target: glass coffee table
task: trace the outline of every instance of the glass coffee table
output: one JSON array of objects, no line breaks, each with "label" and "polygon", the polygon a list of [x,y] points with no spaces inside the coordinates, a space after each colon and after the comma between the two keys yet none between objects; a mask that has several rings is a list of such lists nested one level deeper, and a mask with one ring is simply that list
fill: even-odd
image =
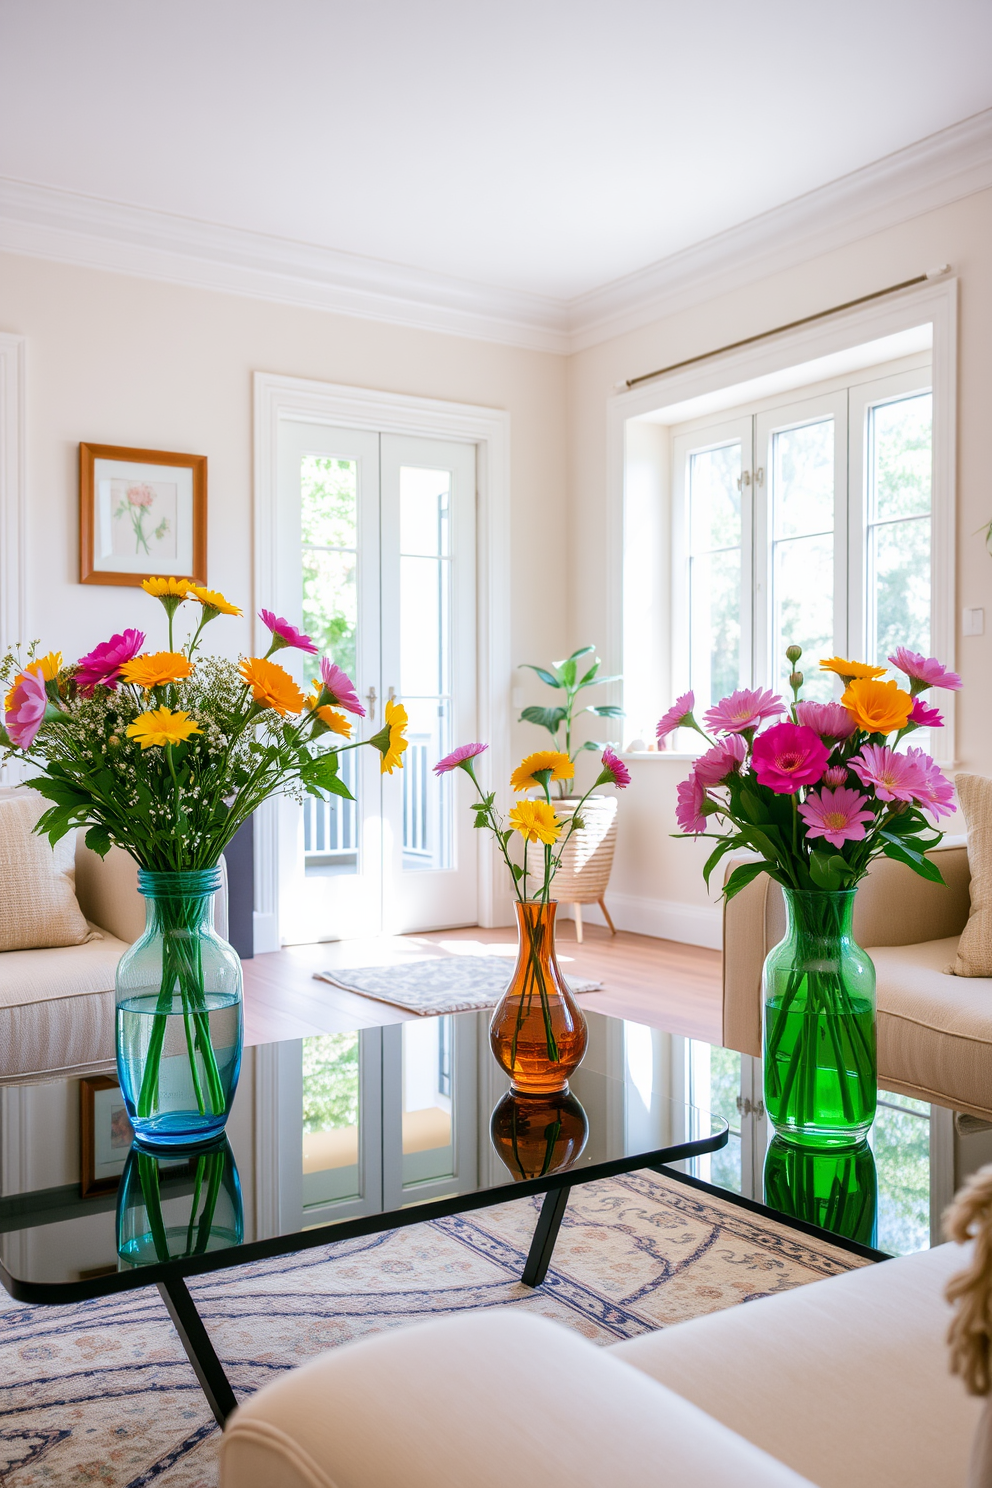
[{"label": "glass coffee table", "polygon": [[[488,1012],[472,1012],[258,1045],[246,1049],[243,1075],[224,1141],[194,1153],[154,1154],[134,1147],[111,1064],[80,1079],[27,1077],[2,1088],[3,1147],[0,1162],[0,1281],[15,1299],[29,1303],[68,1303],[153,1284],[161,1294],[216,1419],[222,1424],[237,1402],[185,1282],[189,1276],[505,1202],[521,1195],[545,1195],[521,1280],[531,1287],[543,1283],[572,1186],[640,1169],[719,1161],[731,1138],[729,1120],[693,1103],[684,1075],[676,1076],[669,1036],[599,1014],[589,1014],[590,1047],[566,1097],[513,1098],[488,1049]],[[328,1010],[329,1029],[349,1020]]]}]

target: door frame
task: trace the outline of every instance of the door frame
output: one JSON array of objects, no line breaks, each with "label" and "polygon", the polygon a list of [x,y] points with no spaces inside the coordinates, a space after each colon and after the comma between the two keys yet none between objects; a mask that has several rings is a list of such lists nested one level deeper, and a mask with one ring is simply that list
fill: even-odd
[{"label": "door frame", "polygon": [[[270,638],[258,618],[259,609],[273,606],[280,560],[278,510],[278,428],[280,419],[435,438],[476,445],[477,512],[477,688],[480,737],[489,742],[488,773],[496,781],[510,773],[510,517],[509,412],[504,410],[257,372],[253,376],[254,508],[254,645],[264,651]],[[255,952],[280,950],[278,915],[278,849],[275,801],[269,801],[255,815]],[[507,901],[486,834],[479,834],[479,919],[484,927],[509,922]]]}]

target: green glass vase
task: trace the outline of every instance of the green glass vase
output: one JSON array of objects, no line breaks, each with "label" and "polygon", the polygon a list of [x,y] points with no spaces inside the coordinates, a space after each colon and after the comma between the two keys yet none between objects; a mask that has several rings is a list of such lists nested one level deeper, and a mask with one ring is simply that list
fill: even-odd
[{"label": "green glass vase", "polygon": [[776,1132],[789,1143],[813,1147],[853,1146],[865,1137],[874,1120],[877,1088],[874,967],[866,952],[854,941],[851,929],[856,890],[802,891],[783,888],[787,919],[786,936],[766,956],[763,973],[765,1106]]},{"label": "green glass vase", "polygon": [[851,1147],[826,1150],[799,1147],[776,1136],[769,1145],[764,1166],[764,1198],[766,1204],[784,1214],[869,1246],[875,1246],[877,1233],[877,1177],[874,1156],[866,1141]]},{"label": "green glass vase", "polygon": [[117,1197],[117,1251],[123,1268],[181,1259],[241,1244],[244,1233],[243,1203],[237,1166],[229,1143],[223,1136],[218,1141],[178,1158],[148,1151],[135,1142],[130,1150]]}]

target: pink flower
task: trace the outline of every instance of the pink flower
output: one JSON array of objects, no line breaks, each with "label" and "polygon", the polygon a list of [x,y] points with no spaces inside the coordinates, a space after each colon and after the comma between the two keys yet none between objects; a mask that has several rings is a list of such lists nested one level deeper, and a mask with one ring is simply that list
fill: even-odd
[{"label": "pink flower", "polygon": [[744,689],[736,691],[708,710],[704,716],[704,722],[716,732],[737,733],[756,728],[763,719],[776,716],[785,711],[782,699],[768,690],[752,690]]},{"label": "pink flower", "polygon": [[458,747],[436,764],[433,768],[438,775],[448,772],[459,766],[464,766],[488,748],[488,743],[477,742]]},{"label": "pink flower", "polygon": [[824,704],[812,701],[804,701],[796,704],[796,717],[799,724],[812,729],[821,738],[835,740],[848,739],[854,732],[856,726],[852,717],[840,703],[832,702]]},{"label": "pink flower", "polygon": [[155,492],[151,485],[144,482],[127,486],[126,495],[128,503],[132,506],[147,508],[153,504],[155,499]]},{"label": "pink flower", "polygon": [[705,830],[706,822],[703,806],[707,799],[705,790],[702,783],[694,770],[687,780],[680,782],[677,788],[676,820],[684,834],[697,834]]},{"label": "pink flower", "polygon": [[812,729],[787,722],[783,722],[768,729],[755,739],[752,751],[752,764],[759,784],[781,794],[793,794],[800,786],[813,784],[820,780],[828,758],[828,749]]},{"label": "pink flower", "polygon": [[907,751],[904,755],[885,745],[865,744],[859,755],[850,760],[850,767],[865,786],[873,787],[879,800],[911,802],[925,784],[925,778],[916,761],[910,757],[911,753],[919,755],[921,751]]},{"label": "pink flower", "polygon": [[7,732],[14,745],[25,750],[31,746],[42,725],[48,703],[46,688],[41,665],[26,668],[11,693],[4,721]]},{"label": "pink flower", "polygon": [[693,771],[705,786],[713,786],[721,783],[746,759],[747,747],[745,741],[739,734],[731,734],[697,759]]},{"label": "pink flower", "polygon": [[360,702],[351,679],[340,667],[322,657],[320,667],[323,685],[331,695],[331,702],[361,717],[365,717],[366,711]]},{"label": "pink flower", "polygon": [[873,811],[866,809],[869,799],[852,788],[841,788],[836,790],[826,789],[810,794],[797,809],[806,824],[807,838],[823,837],[834,847],[841,848],[845,841],[859,841],[865,837],[865,824],[874,821]]},{"label": "pink flower", "polygon": [[76,666],[75,680],[83,697],[91,697],[97,685],[102,685],[112,690],[116,689],[121,667],[140,653],[145,645],[145,634],[135,629],[127,629],[123,633],[113,635],[108,642],[102,643],[80,659]]},{"label": "pink flower", "polygon": [[607,784],[611,783],[619,789],[623,789],[630,784],[631,776],[625,764],[608,745],[604,749],[602,757],[602,769],[597,783]]},{"label": "pink flower", "polygon": [[912,757],[923,778],[923,787],[916,792],[914,799],[934,816],[951,815],[956,811],[953,802],[953,784],[943,774],[930,756],[920,749],[911,748],[907,750],[907,757]]},{"label": "pink flower", "polygon": [[924,703],[921,698],[916,697],[908,721],[920,727],[942,727],[944,722],[939,710]]},{"label": "pink flower", "polygon": [[658,723],[656,731],[656,739],[660,745],[673,732],[679,727],[692,720],[692,716],[694,705],[694,693],[690,691],[676,699],[675,703],[663,716]]},{"label": "pink flower", "polygon": [[904,647],[899,647],[894,654],[888,657],[889,664],[904,672],[911,680],[911,691],[914,695],[928,687],[935,686],[948,690],[958,690],[963,686],[960,677],[955,673],[948,671],[941,662],[934,658],[927,658]]},{"label": "pink flower", "polygon": [[821,784],[833,788],[845,785],[847,780],[847,771],[845,767],[841,765],[831,765],[823,773]]},{"label": "pink flower", "polygon": [[262,609],[258,615],[272,634],[273,638],[270,652],[286,647],[292,647],[315,655],[318,649],[309,636],[302,633],[299,629],[283,618],[266,609]]}]

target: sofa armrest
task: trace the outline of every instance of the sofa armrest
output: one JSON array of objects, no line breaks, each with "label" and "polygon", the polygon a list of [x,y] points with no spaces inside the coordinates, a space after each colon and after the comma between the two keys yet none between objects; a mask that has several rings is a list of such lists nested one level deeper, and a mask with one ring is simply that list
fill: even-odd
[{"label": "sofa armrest", "polygon": [[[143,933],[145,926],[145,903],[137,888],[137,864],[122,848],[112,847],[104,859],[84,846],[84,831],[80,830],[77,836],[75,864],[75,884],[77,900],[86,919],[130,945]],[[222,855],[220,865],[222,876],[221,885],[215,897],[214,924],[218,933],[226,938],[228,929],[228,885],[226,861]]]},{"label": "sofa armrest", "polygon": [[[906,866],[883,857],[876,859],[858,888],[853,925],[854,938],[864,947],[918,944],[959,935],[968,919],[970,878],[966,846],[961,838],[948,837],[929,855],[940,869],[945,882],[942,886],[923,879]],[[764,873],[724,906],[722,1039],[725,1046],[756,1057],[761,1056],[761,975],[765,954],[785,936],[785,912],[781,889]],[[747,858],[728,857],[723,883],[738,864]]]},{"label": "sofa armrest", "polygon": [[662,1481],[671,1488],[811,1488],[805,1480],[673,1392],[561,1326],[514,1309],[505,1308],[390,1330],[333,1350],[265,1386],[231,1416],[221,1444],[221,1488],[425,1488],[569,1488],[639,1488]]}]

